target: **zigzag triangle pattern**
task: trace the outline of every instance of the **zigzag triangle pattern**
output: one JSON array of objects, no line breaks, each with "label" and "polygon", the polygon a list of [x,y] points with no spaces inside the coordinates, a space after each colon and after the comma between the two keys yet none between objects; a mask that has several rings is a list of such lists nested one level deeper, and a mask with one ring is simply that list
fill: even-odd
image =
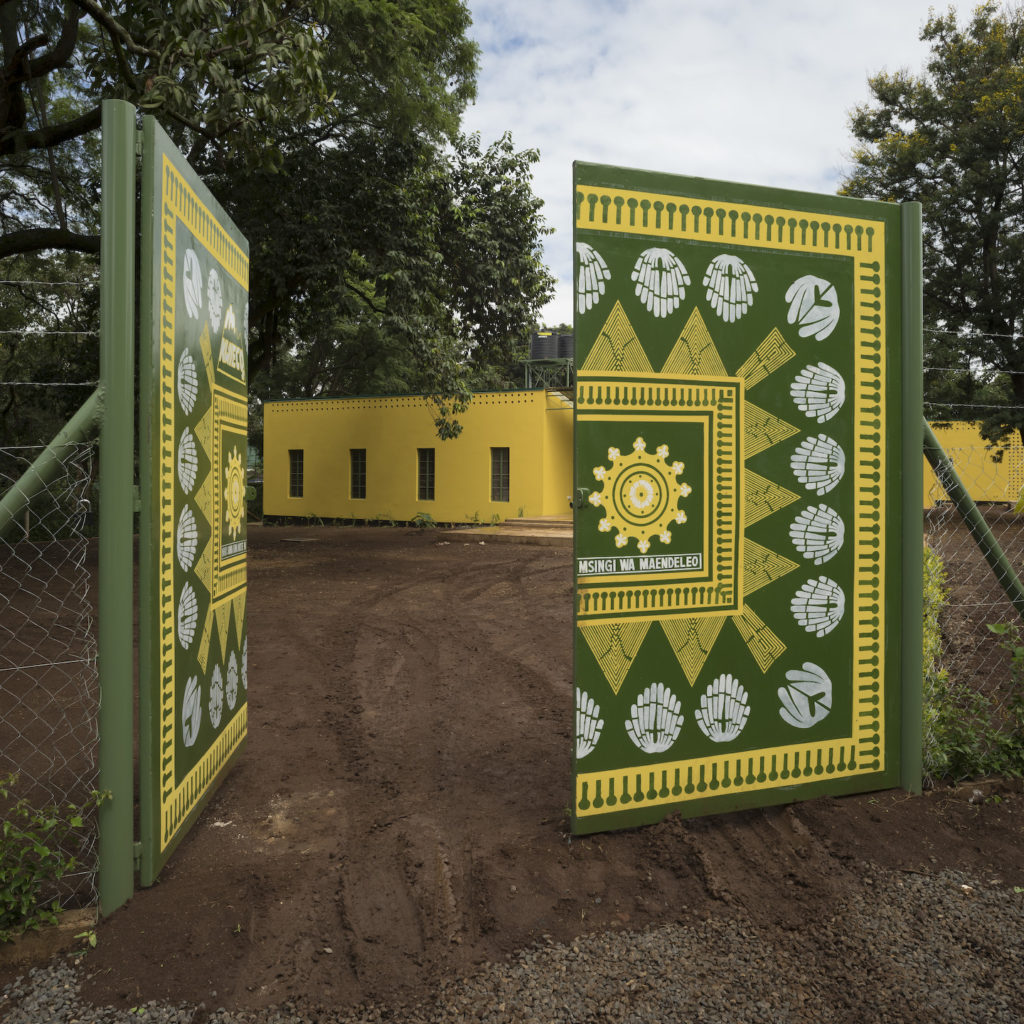
[{"label": "zigzag triangle pattern", "polygon": [[744,526],[747,527],[768,517],[785,507],[800,499],[800,495],[793,492],[769,479],[747,469],[744,473]]},{"label": "zigzag triangle pattern", "polygon": [[747,538],[744,542],[744,567],[743,584],[744,598],[787,574],[798,568],[799,564]]},{"label": "zigzag triangle pattern", "polygon": [[798,428],[748,401],[744,402],[744,458],[748,459],[800,432]]},{"label": "zigzag triangle pattern", "polygon": [[662,373],[683,376],[724,377],[728,375],[714,342],[698,309],[695,307],[662,368]]},{"label": "zigzag triangle pattern", "polygon": [[641,343],[621,304],[617,301],[580,369],[585,373],[595,373],[607,371],[624,371],[649,373],[653,370]]},{"label": "zigzag triangle pattern", "polygon": [[764,674],[771,666],[786,651],[786,646],[782,641],[750,607],[744,606],[742,615],[733,616],[732,620],[745,643]]},{"label": "zigzag triangle pattern", "polygon": [[795,352],[787,343],[777,328],[774,328],[736,372],[736,376],[743,378],[748,389],[752,388],[784,365],[795,356]]},{"label": "zigzag triangle pattern", "polygon": [[691,687],[694,685],[711,651],[726,620],[726,616],[699,616],[685,619],[663,620],[661,624],[664,633]]},{"label": "zigzag triangle pattern", "polygon": [[650,628],[650,622],[639,622],[605,623],[579,626],[580,630],[613,691],[616,696]]}]

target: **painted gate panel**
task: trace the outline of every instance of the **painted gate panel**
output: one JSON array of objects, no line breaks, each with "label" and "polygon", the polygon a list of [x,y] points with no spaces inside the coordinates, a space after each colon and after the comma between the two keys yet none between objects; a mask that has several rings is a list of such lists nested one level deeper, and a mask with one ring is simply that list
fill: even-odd
[{"label": "painted gate panel", "polygon": [[140,541],[140,828],[142,839],[142,884],[150,884],[242,747],[247,727],[246,539],[248,247],[245,240],[155,121],[144,119],[143,216],[143,325],[151,330],[149,346],[142,344],[141,458],[144,502]]},{"label": "painted gate panel", "polygon": [[672,810],[690,815],[832,793],[888,787],[899,783],[900,535],[900,208],[577,163],[575,170],[576,334],[576,716],[574,830],[587,832],[660,819]]}]

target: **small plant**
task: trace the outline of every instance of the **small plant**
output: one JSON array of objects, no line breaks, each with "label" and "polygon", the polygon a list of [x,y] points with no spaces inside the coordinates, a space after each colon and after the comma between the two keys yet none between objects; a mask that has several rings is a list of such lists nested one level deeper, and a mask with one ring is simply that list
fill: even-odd
[{"label": "small plant", "polygon": [[524,516],[524,510],[525,512],[523,505],[518,508],[517,514],[517,518],[523,518]]},{"label": "small plant", "polygon": [[436,529],[438,524],[430,514],[426,513],[417,513],[410,522],[417,528],[430,529]]},{"label": "small plant", "polygon": [[474,524],[480,524],[480,518],[479,511],[474,511],[472,514],[468,513],[465,514],[465,518],[467,522]]},{"label": "small plant", "polygon": [[501,521],[501,517],[499,513],[494,513],[491,517],[491,525],[495,526],[499,525]]},{"label": "small plant", "polygon": [[80,808],[69,804],[63,808],[53,805],[40,809],[33,808],[24,797],[15,799],[13,792],[19,778],[16,773],[0,779],[0,800],[6,808],[0,833],[0,942],[10,941],[24,931],[55,923],[60,906],[56,899],[47,904],[42,893],[78,866],[75,857],[66,852],[71,836],[84,828],[84,815],[102,802],[103,797],[97,792]]}]

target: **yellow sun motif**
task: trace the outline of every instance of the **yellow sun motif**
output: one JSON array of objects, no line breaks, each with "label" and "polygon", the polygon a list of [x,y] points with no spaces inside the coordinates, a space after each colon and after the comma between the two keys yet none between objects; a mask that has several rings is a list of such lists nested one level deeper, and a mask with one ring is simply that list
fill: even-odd
[{"label": "yellow sun motif", "polygon": [[241,530],[244,512],[244,497],[245,489],[241,455],[236,445],[231,453],[224,471],[226,484],[224,491],[225,507],[225,522],[233,541],[237,537]]},{"label": "yellow sun motif", "polygon": [[[743,573],[740,583],[741,604],[738,611],[663,619],[660,625],[692,687],[729,619],[764,673],[787,648],[750,605],[748,597],[798,567],[796,562],[745,537],[745,529],[800,499],[797,494],[745,467],[741,476],[743,492]],[[605,508],[597,528],[602,532],[616,531],[615,544],[621,548],[634,538],[641,553],[646,553],[653,538],[670,543],[672,522],[686,522],[686,514],[678,507],[692,489],[677,479],[684,469],[680,462],[670,462],[667,445],[659,445],[656,456],[648,453],[645,439],[638,437],[628,455],[613,447],[607,450],[610,464],[594,467],[593,472],[603,489],[590,495],[591,504]],[[730,379],[743,384],[743,433],[739,441],[744,462],[799,432],[797,428],[748,400],[749,391],[797,355],[774,327],[740,367],[730,374],[698,309],[694,306],[660,373],[677,377]],[[654,373],[638,337],[621,306],[617,303],[581,369],[594,377],[623,370],[624,362],[616,353],[628,351],[636,372]],[[617,693],[651,623],[641,621],[628,651],[611,642],[627,624],[625,620],[579,626],[612,688]]]},{"label": "yellow sun motif", "polygon": [[594,477],[604,485],[602,491],[591,493],[589,500],[593,505],[604,507],[606,513],[597,526],[601,532],[617,531],[615,541],[617,547],[624,547],[630,539],[635,539],[640,552],[645,554],[650,548],[650,538],[655,537],[667,545],[671,540],[670,524],[687,522],[686,512],[678,508],[679,499],[687,497],[692,491],[687,483],[678,484],[676,478],[685,469],[682,462],[668,463],[669,451],[667,445],[661,444],[652,456],[643,438],[638,436],[633,444],[633,454],[623,456],[618,448],[609,448],[608,455],[611,465],[594,467]]}]

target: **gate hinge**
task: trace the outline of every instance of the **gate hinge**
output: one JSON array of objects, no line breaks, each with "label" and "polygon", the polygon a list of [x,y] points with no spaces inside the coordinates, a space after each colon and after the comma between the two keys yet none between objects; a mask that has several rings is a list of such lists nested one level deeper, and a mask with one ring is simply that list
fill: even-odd
[{"label": "gate hinge", "polygon": [[142,854],[142,843],[139,841],[135,841],[132,846],[133,864],[134,870],[137,871],[141,870]]},{"label": "gate hinge", "polygon": [[142,159],[144,152],[144,134],[142,130],[137,130],[135,133],[135,156]]}]

